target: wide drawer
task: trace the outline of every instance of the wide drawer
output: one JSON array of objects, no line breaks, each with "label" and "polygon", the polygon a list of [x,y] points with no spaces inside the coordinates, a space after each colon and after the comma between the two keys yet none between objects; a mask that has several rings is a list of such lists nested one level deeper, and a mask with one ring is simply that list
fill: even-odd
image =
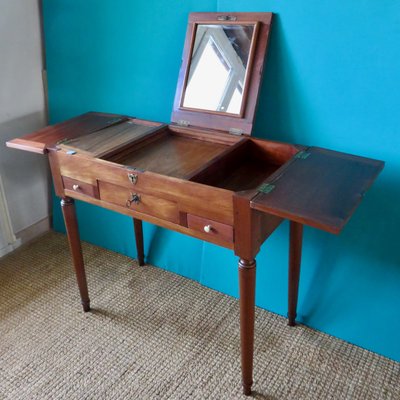
[{"label": "wide drawer", "polygon": [[233,227],[229,225],[218,222],[202,217],[194,215],[188,214],[187,217],[188,228],[200,232],[205,233],[211,237],[218,238],[226,242],[233,243]]},{"label": "wide drawer", "polygon": [[97,186],[92,185],[84,182],[79,181],[79,180],[63,176],[62,178],[64,189],[72,190],[73,191],[77,193],[96,198],[99,198],[99,194]]},{"label": "wide drawer", "polygon": [[147,194],[112,184],[107,182],[99,181],[100,200],[120,206],[145,214],[176,223],[179,223],[179,216],[177,203]]}]

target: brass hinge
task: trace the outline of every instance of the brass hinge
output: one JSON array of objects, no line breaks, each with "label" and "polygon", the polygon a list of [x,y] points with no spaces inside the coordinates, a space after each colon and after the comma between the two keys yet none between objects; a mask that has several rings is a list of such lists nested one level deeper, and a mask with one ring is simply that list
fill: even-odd
[{"label": "brass hinge", "polygon": [[275,189],[275,185],[266,183],[262,183],[258,188],[257,191],[261,193],[267,194],[271,192]]},{"label": "brass hinge", "polygon": [[112,118],[110,120],[106,121],[107,126],[108,125],[112,124],[113,125],[118,123],[124,120],[124,118],[122,117],[116,117]]},{"label": "brass hinge", "polygon": [[235,128],[229,128],[229,133],[235,135],[243,135],[244,132],[243,129]]},{"label": "brass hinge", "polygon": [[56,145],[66,144],[69,140],[68,138],[64,138],[56,142]]},{"label": "brass hinge", "polygon": [[295,158],[301,159],[305,159],[309,157],[310,156],[310,152],[305,151],[302,151],[298,152],[295,156]]},{"label": "brass hinge", "polygon": [[125,167],[127,170],[132,171],[145,172],[145,170],[143,169],[132,166],[125,166]]},{"label": "brass hinge", "polygon": [[178,120],[177,123],[180,126],[188,127],[190,125],[190,121],[184,120]]}]

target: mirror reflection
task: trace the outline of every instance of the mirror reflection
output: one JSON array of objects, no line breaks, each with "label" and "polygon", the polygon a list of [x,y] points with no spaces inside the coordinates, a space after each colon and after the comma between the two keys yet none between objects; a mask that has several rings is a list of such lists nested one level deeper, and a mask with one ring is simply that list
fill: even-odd
[{"label": "mirror reflection", "polygon": [[183,107],[228,113],[240,114],[246,81],[246,73],[249,62],[252,41],[255,29],[255,24],[247,25],[231,25],[199,24],[196,29],[195,38],[183,102]]}]

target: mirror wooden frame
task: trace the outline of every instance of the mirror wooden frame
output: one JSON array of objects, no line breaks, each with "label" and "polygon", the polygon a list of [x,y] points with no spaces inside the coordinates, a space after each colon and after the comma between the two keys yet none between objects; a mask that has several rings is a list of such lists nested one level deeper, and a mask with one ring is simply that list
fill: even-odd
[{"label": "mirror wooden frame", "polygon": [[[209,13],[190,13],[184,48],[182,62],[179,74],[171,121],[177,123],[182,122],[186,125],[197,126],[211,129],[225,131],[234,130],[244,134],[251,134],[256,106],[258,98],[262,73],[268,42],[272,17],[272,13],[231,13],[227,14]],[[197,26],[201,24],[217,24],[224,25],[233,24],[237,25],[244,24],[249,25],[254,24],[255,28],[246,76],[246,82],[243,95],[240,114],[235,114],[215,111],[195,109],[182,106],[186,85]]]}]

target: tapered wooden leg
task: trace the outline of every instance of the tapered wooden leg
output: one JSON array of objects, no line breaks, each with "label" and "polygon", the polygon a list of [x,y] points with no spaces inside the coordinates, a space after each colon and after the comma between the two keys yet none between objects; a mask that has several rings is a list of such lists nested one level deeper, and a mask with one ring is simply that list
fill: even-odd
[{"label": "tapered wooden leg", "polygon": [[135,236],[138,259],[139,266],[140,265],[141,266],[145,265],[144,258],[144,247],[143,234],[142,221],[137,219],[133,219],[134,225]]},{"label": "tapered wooden leg", "polygon": [[296,322],[295,321],[297,313],[298,292],[299,284],[300,270],[302,247],[303,225],[292,221],[290,223],[290,238],[289,261],[289,271],[288,294],[288,326],[295,326]]},{"label": "tapered wooden leg", "polygon": [[251,260],[239,259],[239,274],[240,296],[240,325],[241,347],[242,380],[243,388],[243,392],[246,396],[251,394],[251,388],[253,381],[252,377],[253,367],[254,330],[255,304],[255,290],[256,264],[255,260]]},{"label": "tapered wooden leg", "polygon": [[79,234],[74,202],[73,198],[66,197],[61,200],[61,205],[68,237],[71,254],[73,261],[76,276],[81,298],[81,303],[85,312],[90,311],[90,302],[88,294],[88,290],[85,271]]}]

